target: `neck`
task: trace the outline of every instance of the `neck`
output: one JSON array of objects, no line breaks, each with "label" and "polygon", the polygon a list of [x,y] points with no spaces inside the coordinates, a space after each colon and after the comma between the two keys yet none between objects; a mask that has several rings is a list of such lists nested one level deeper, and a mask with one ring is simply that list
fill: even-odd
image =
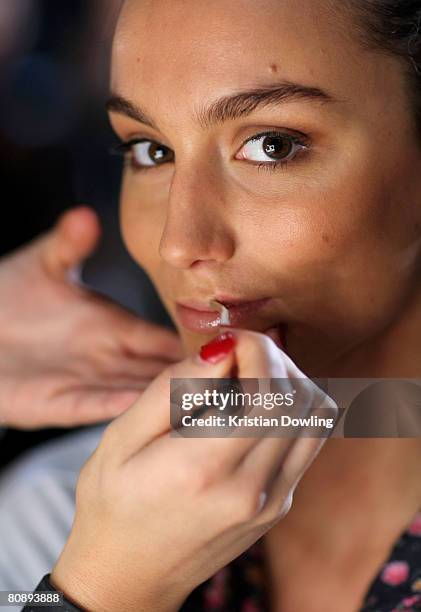
[{"label": "neck", "polygon": [[421,378],[421,361],[420,357],[421,335],[421,288],[404,306],[395,320],[368,341],[358,346],[321,370],[311,376],[370,378]]},{"label": "neck", "polygon": [[[291,612],[298,609],[328,612],[336,612],[339,601],[343,612],[356,612],[372,581],[387,558],[394,543],[419,509],[421,502],[421,483],[419,477],[419,467],[421,459],[421,445],[419,439],[330,439],[325,445],[297,488],[292,507],[288,515],[268,532],[265,539],[273,611]],[[378,476],[387,474],[387,479]]]}]

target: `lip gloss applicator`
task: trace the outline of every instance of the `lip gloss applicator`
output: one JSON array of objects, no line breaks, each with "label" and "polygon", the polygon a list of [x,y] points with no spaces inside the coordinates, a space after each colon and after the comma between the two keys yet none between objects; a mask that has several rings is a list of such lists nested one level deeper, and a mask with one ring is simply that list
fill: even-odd
[{"label": "lip gloss applicator", "polygon": [[[225,305],[220,302],[216,300],[212,299],[209,303],[211,307],[216,309],[219,311],[220,317],[219,326],[231,325],[230,314],[229,309]],[[238,367],[236,363],[232,367],[230,373],[230,378],[234,379],[238,377]]]},{"label": "lip gloss applicator", "polygon": [[230,325],[230,315],[229,310],[225,305],[220,302],[216,300],[212,299],[211,301],[210,299],[210,306],[218,310],[220,314],[220,321],[219,325]]}]

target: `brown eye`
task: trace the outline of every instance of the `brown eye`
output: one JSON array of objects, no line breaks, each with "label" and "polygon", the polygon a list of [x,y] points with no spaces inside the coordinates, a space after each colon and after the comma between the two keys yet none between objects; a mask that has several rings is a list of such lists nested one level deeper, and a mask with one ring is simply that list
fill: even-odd
[{"label": "brown eye", "polygon": [[148,141],[141,141],[132,145],[132,157],[134,165],[141,167],[152,167],[174,161],[174,156],[173,151],[164,145],[154,141]]},{"label": "brown eye", "polygon": [[173,154],[171,150],[163,145],[152,141],[149,147],[148,153],[150,157],[156,164],[160,164],[168,162],[173,160]]},{"label": "brown eye", "polygon": [[283,159],[288,156],[291,152],[293,147],[293,143],[291,139],[286,137],[278,136],[266,136],[263,141],[262,147],[266,155],[275,160]]},{"label": "brown eye", "polygon": [[251,138],[245,143],[237,154],[236,159],[246,160],[256,162],[267,162],[269,165],[278,162],[286,163],[295,157],[300,150],[307,148],[306,144],[299,141],[298,138],[287,133],[278,133],[265,133],[257,135]]}]

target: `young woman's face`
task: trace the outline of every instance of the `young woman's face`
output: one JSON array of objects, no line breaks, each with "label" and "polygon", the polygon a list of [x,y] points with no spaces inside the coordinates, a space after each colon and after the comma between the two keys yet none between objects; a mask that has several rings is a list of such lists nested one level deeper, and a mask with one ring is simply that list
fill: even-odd
[{"label": "young woman's face", "polygon": [[263,332],[279,323],[285,324],[288,352],[303,369],[314,370],[371,339],[399,316],[416,287],[416,267],[420,259],[421,211],[421,154],[417,142],[401,64],[396,59],[364,50],[357,39],[352,18],[344,16],[342,0],[141,0],[126,0],[118,25],[113,50],[110,114],[114,129],[124,142],[133,141],[124,172],[121,215],[123,235],[129,251],[150,276],[190,352],[209,339],[209,330],[194,329],[177,303],[207,309],[211,298],[248,301],[270,298],[262,307],[241,320],[241,326]]}]

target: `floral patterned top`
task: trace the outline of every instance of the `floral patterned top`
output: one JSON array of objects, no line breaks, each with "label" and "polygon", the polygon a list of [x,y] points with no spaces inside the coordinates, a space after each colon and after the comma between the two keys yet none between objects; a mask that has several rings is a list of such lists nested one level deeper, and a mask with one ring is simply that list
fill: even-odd
[{"label": "floral patterned top", "polygon": [[[263,550],[262,540],[259,540],[240,556],[194,590],[184,603],[179,612],[270,612],[266,595]],[[389,558],[370,587],[360,612],[412,612],[421,611],[421,513],[419,513],[396,543]]]}]

